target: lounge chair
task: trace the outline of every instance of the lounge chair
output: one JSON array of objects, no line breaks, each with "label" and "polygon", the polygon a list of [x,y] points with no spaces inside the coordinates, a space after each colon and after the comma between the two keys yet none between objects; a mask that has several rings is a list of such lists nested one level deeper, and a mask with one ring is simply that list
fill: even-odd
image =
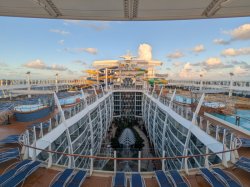
[{"label": "lounge chair", "polygon": [[35,171],[38,169],[41,163],[40,161],[35,161],[33,162],[26,167],[21,171],[15,175],[9,180],[2,185],[2,187],[15,187],[23,182],[24,182],[25,179],[29,176]]},{"label": "lounge chair", "polygon": [[225,183],[226,183],[228,187],[241,187],[242,185],[236,182],[235,179],[236,178],[231,178],[226,172],[219,168],[213,168],[213,172]]},{"label": "lounge chair", "polygon": [[175,187],[189,187],[190,185],[186,183],[182,176],[181,176],[177,170],[171,170],[173,171],[169,171],[170,175],[170,177],[172,181],[175,185]]},{"label": "lounge chair", "polygon": [[112,186],[115,187],[126,187],[127,185],[126,177],[124,172],[117,172],[113,178],[112,181]]},{"label": "lounge chair", "polygon": [[0,163],[2,163],[10,160],[15,159],[18,157],[19,157],[20,153],[18,148],[14,148],[16,149],[11,149],[4,152],[1,152],[0,155]]},{"label": "lounge chair", "polygon": [[87,174],[87,172],[85,171],[79,170],[81,171],[76,172],[76,173],[73,177],[72,175],[70,182],[65,186],[72,187],[77,187],[81,186],[84,181],[85,181]]},{"label": "lounge chair", "polygon": [[240,168],[248,172],[250,172],[250,163],[242,161],[238,160],[240,161],[238,161],[235,163],[235,167]]},{"label": "lounge chair", "polygon": [[21,136],[17,135],[9,135],[9,136],[1,140],[0,139],[0,144],[17,143],[19,142],[19,137]]},{"label": "lounge chair", "polygon": [[159,186],[162,187],[171,187],[173,186],[165,174],[162,170],[157,170],[159,171],[155,171],[156,178]]},{"label": "lounge chair", "polygon": [[202,174],[202,175],[207,182],[213,187],[225,187],[226,185],[224,184],[216,178],[212,172],[211,172],[206,168],[200,168],[200,170]]},{"label": "lounge chair", "polygon": [[0,185],[11,179],[20,169],[30,163],[31,163],[31,160],[25,160],[21,161],[15,165],[15,167],[7,171],[0,176]]},{"label": "lounge chair", "polygon": [[250,165],[250,158],[242,157],[240,157],[239,161],[245,162],[249,162]]},{"label": "lounge chair", "polygon": [[136,174],[132,174],[130,182],[130,187],[145,187],[146,186],[145,183],[144,179],[143,179],[139,173],[134,173]]},{"label": "lounge chair", "polygon": [[242,145],[240,146],[245,147],[250,147],[250,139],[242,138],[240,138],[240,139],[242,143]]},{"label": "lounge chair", "polygon": [[12,148],[8,149],[4,151],[0,152],[0,156],[10,153],[14,153],[19,152],[19,149],[17,148]]},{"label": "lounge chair", "polygon": [[71,176],[73,172],[73,169],[65,169],[64,171],[59,173],[53,180],[51,185],[49,186],[54,187],[60,187],[65,186],[68,181],[69,181]]}]

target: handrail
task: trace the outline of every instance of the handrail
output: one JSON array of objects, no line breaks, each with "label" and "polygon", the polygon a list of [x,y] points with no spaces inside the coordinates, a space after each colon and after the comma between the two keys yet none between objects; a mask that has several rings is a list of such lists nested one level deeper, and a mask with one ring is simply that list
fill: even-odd
[{"label": "handrail", "polygon": [[116,158],[112,157],[96,156],[86,155],[72,154],[61,152],[47,150],[43,149],[28,145],[26,145],[21,142],[19,143],[23,146],[34,149],[46,152],[48,153],[61,154],[65,156],[71,156],[75,157],[88,158],[104,160],[160,160],[177,159],[186,158],[201,157],[215,155],[229,152],[238,150],[242,145],[242,143],[240,139],[239,138],[235,138],[239,141],[238,147],[231,149],[223,151],[216,152],[204,154],[192,155],[183,156],[167,157],[157,157],[139,158]]}]

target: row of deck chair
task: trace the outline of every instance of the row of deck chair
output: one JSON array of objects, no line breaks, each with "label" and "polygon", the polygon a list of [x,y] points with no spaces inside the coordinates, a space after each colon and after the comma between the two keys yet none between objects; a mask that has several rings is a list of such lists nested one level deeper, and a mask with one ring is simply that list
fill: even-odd
[{"label": "row of deck chair", "polygon": [[[127,185],[127,180],[124,172],[117,172],[114,176],[112,180],[112,187],[126,187]],[[146,187],[145,182],[142,176],[138,173],[134,173],[131,175],[130,182],[130,187]]]},{"label": "row of deck chair", "polygon": [[250,139],[244,138],[240,138],[240,139],[242,143],[242,145],[240,146],[245,147],[250,147]]},{"label": "row of deck chair", "polygon": [[208,168],[200,168],[201,173],[204,179],[213,187],[242,187],[242,186],[235,176],[233,179],[231,175],[230,175],[225,171],[219,168],[213,168],[211,172]]},{"label": "row of deck chair", "polygon": [[248,172],[250,172],[250,158],[242,157],[235,163],[235,167],[240,168]]},{"label": "row of deck chair", "polygon": [[1,140],[0,139],[0,144],[17,143],[19,142],[19,137],[21,136],[17,135],[9,135],[9,136]]},{"label": "row of deck chair", "polygon": [[14,168],[10,169],[0,176],[0,186],[5,187],[15,187],[24,182],[26,178],[32,174],[32,173],[38,169],[41,163],[40,161],[34,161],[34,162],[30,160],[24,160],[15,165]]},{"label": "row of deck chair", "polygon": [[62,187],[66,186],[71,187],[79,187],[84,182],[87,175],[87,172],[82,170],[80,170],[76,172],[75,173],[73,169],[65,169],[65,170],[59,173],[52,181],[50,185],[50,187]]},{"label": "row of deck chair", "polygon": [[177,170],[174,170],[167,172],[168,174],[167,176],[164,171],[160,170],[157,171],[155,171],[155,175],[159,186],[162,187],[189,187],[190,185],[187,180],[184,180],[184,179],[179,173]]},{"label": "row of deck chair", "polygon": [[18,158],[20,154],[20,152],[18,148],[12,148],[5,151],[1,152],[0,153],[0,163],[6,162],[10,160]]}]

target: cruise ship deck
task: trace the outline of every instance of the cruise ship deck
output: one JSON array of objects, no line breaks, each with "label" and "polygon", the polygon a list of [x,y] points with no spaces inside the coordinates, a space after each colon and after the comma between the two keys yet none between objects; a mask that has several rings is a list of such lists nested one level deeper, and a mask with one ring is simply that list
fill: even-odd
[{"label": "cruise ship deck", "polygon": [[[246,23],[235,28],[217,24],[202,24],[203,29],[196,37],[195,28],[189,30],[187,22],[177,29],[180,34],[175,38],[176,33],[168,28],[156,28],[155,33],[148,26],[141,29],[139,33],[127,32],[126,26],[119,30],[113,29],[109,36],[98,38],[97,32],[107,33],[110,21],[125,21],[182,20],[239,17],[250,16],[250,0],[203,0],[167,1],[157,0],[153,1],[131,0],[115,1],[111,0],[99,1],[21,0],[1,1],[0,16],[51,19],[50,24],[39,22],[36,29],[30,30],[23,26],[19,33],[25,32],[25,44],[35,43],[34,52],[31,44],[25,52],[19,49],[25,46],[14,31],[21,26],[14,21],[16,27],[3,23],[4,37],[8,39],[5,43],[13,40],[20,51],[13,50],[8,54],[9,45],[3,46],[6,56],[0,56],[1,75],[0,84],[0,187],[11,187],[122,187],[250,187],[250,98],[249,63],[247,58],[235,58],[249,55],[249,47],[238,44],[250,39],[250,24]],[[137,41],[133,37],[137,35],[143,38],[159,35],[157,44],[172,46],[171,41],[177,49],[171,49],[173,53],[155,55],[173,64],[165,66],[163,61],[152,58],[152,47],[148,44],[141,44],[138,49],[138,56],[134,56],[129,52],[118,59],[104,60],[97,60],[105,55],[112,57],[111,52],[118,52],[118,46]],[[99,48],[94,48],[97,41],[104,46],[111,45],[110,50],[103,50],[101,56],[87,57],[99,54]],[[124,42],[114,43],[110,42],[117,34]],[[201,53],[210,48],[211,52],[204,60]],[[219,25],[221,33],[216,36],[213,29]],[[98,24],[85,23],[80,20],[95,20]],[[77,38],[76,26],[84,30]],[[76,77],[75,73],[84,77],[71,79],[65,76]],[[210,31],[213,38],[206,37],[206,31]],[[73,64],[77,66],[73,71],[68,67]],[[82,41],[90,46],[78,46]],[[52,59],[61,63],[51,65]],[[26,78],[20,76],[27,69]],[[54,20],[63,20],[58,26]],[[229,23],[234,26],[243,21]],[[233,43],[235,48],[225,48]],[[178,45],[183,45],[183,51],[179,50]],[[83,58],[82,53],[86,55],[84,60],[75,60]],[[52,28],[39,27],[44,24]],[[211,76],[202,77],[204,72]],[[186,34],[186,41],[180,38]],[[199,38],[200,34],[204,35],[203,40]],[[26,61],[31,58],[38,58],[32,61]],[[92,69],[82,70],[83,66]],[[238,79],[242,74],[245,79]],[[42,58],[51,60],[44,62]],[[223,68],[227,69],[223,72],[219,72]],[[46,50],[51,57],[46,56]],[[11,71],[16,68],[19,72]],[[34,22],[31,18],[29,24]]]}]

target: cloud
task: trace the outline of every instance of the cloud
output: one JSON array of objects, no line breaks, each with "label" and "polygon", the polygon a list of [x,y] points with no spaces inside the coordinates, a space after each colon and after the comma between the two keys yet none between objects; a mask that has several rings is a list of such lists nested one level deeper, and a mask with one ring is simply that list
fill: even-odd
[{"label": "cloud", "polygon": [[179,77],[183,78],[187,78],[193,75],[191,75],[192,67],[192,66],[189,62],[185,64],[179,73]]},{"label": "cloud", "polygon": [[220,65],[222,63],[220,59],[215,57],[210,57],[212,58],[208,58],[205,62],[205,64],[209,66],[213,66]]},{"label": "cloud", "polygon": [[166,56],[171,59],[175,59],[183,57],[184,55],[182,52],[178,51],[171,53]]},{"label": "cloud", "polygon": [[64,48],[64,51],[68,52],[79,53],[85,52],[95,55],[99,52],[98,51],[96,48]]},{"label": "cloud", "polygon": [[72,63],[76,64],[80,64],[84,66],[88,64],[84,61],[80,60],[76,60],[72,62]]},{"label": "cloud", "polygon": [[205,49],[204,45],[201,44],[196,46],[192,49],[193,52],[198,53],[205,51]]},{"label": "cloud", "polygon": [[246,55],[250,55],[250,48],[241,48],[237,49],[231,48],[227,48],[229,49],[226,49],[223,51],[221,53],[222,56],[233,56]]},{"label": "cloud", "polygon": [[63,45],[64,45],[64,40],[60,40],[59,39],[58,44]]},{"label": "cloud", "polygon": [[230,41],[228,41],[221,39],[215,39],[214,38],[213,43],[220,45],[226,45],[230,44]]},{"label": "cloud", "polygon": [[250,38],[250,24],[245,24],[238,27],[233,30],[228,33],[231,35],[233,41],[234,40],[249,40]]},{"label": "cloud", "polygon": [[73,20],[64,20],[64,24],[68,25],[69,24],[77,25],[82,27],[94,29],[96,31],[101,31],[105,30],[109,28],[109,21],[89,21]]},{"label": "cloud", "polygon": [[181,62],[177,61],[178,62],[174,62],[171,64],[175,67],[179,67],[185,64],[185,62]]},{"label": "cloud", "polygon": [[138,50],[138,59],[148,60],[152,60],[152,47],[148,44],[140,44]]},{"label": "cloud", "polygon": [[58,29],[51,29],[48,31],[55,33],[63,35],[67,35],[71,33],[70,32]]},{"label": "cloud", "polygon": [[29,68],[36,69],[51,70],[61,71],[65,71],[68,69],[62,65],[54,64],[50,65],[46,65],[42,60],[38,59],[33,61],[32,61],[25,64],[22,66]]},{"label": "cloud", "polygon": [[228,31],[224,31],[223,33],[229,35],[230,37],[231,38],[227,40],[219,39],[215,39],[212,41],[216,44],[221,45],[227,45],[234,41],[238,41],[242,40],[240,41],[250,40],[250,24],[244,24],[232,30]]},{"label": "cloud", "polygon": [[83,50],[88,53],[93,54],[94,54],[94,55],[98,53],[98,50],[95,48],[84,48]]},{"label": "cloud", "polygon": [[239,66],[236,66],[233,71],[234,74],[239,76],[243,76],[247,74],[249,74],[249,69],[246,69]]}]

